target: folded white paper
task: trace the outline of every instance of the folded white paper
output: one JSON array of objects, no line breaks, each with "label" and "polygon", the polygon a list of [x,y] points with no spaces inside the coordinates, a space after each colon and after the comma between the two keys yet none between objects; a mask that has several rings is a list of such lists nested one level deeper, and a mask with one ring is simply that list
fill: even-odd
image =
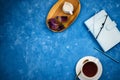
[{"label": "folded white paper", "polygon": [[[92,17],[86,21],[85,20],[85,24],[87,27],[91,32],[98,42],[105,52],[107,51],[120,42],[120,33],[116,26],[118,25],[114,22],[116,21],[112,21],[109,16],[106,17],[106,15],[108,15],[105,11],[106,10],[101,10],[100,12],[96,14]],[[102,29],[100,28],[102,27],[103,23],[105,23],[103,28]],[[99,32],[99,35],[97,39],[96,36],[98,35]],[[99,30],[101,29],[101,31]]]}]

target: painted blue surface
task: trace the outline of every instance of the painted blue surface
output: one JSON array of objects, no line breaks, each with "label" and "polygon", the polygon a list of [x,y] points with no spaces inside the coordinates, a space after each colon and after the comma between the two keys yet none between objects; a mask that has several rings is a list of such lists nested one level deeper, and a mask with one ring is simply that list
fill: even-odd
[{"label": "painted blue surface", "polygon": [[[101,62],[103,66],[103,71],[102,75],[99,80],[120,80],[120,63],[116,63],[99,52],[93,49],[93,47],[101,48],[88,30],[84,24],[84,21],[91,17],[95,13],[101,10],[102,9],[106,10],[106,11],[112,19],[112,20],[116,21],[117,24],[120,31],[120,0],[81,0],[81,11],[78,17],[74,23],[66,30],[63,32],[59,33],[55,33],[51,31],[47,28],[46,23],[45,23],[47,15],[50,9],[57,1],[58,0],[4,0],[0,0],[0,80],[74,80],[75,76],[75,67],[78,60],[83,57],[88,55],[98,57]],[[120,61],[120,43],[113,48],[109,51],[106,53],[114,57],[115,59]]]}]

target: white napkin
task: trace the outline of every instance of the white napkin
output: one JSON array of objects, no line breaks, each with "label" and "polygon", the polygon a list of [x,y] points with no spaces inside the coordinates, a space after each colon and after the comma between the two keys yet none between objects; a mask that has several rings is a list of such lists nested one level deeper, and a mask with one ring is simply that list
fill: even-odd
[{"label": "white napkin", "polygon": [[[120,42],[120,33],[116,26],[118,25],[114,22],[116,21],[112,21],[109,16],[108,16],[105,23],[103,28],[100,33],[97,39],[98,42],[105,52],[107,51]],[[85,24],[87,27],[91,32],[95,38],[96,38],[96,37],[98,34],[100,30],[100,28],[101,28],[103,23],[104,23],[107,13],[106,14],[105,10],[101,10],[100,12],[96,14],[92,17],[86,21],[85,20]]]}]

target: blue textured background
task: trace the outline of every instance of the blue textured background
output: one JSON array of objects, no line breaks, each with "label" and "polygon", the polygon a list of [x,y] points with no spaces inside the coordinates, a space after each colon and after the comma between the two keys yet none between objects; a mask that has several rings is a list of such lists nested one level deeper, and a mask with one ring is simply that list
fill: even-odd
[{"label": "blue textured background", "polygon": [[[116,21],[117,24],[120,31],[120,0],[81,0],[81,7],[82,5],[81,11],[78,17],[75,21],[68,29],[63,32],[59,33],[55,33],[49,30],[46,25],[46,18],[49,11],[52,6],[53,5],[58,1],[56,0],[4,0],[0,0],[0,80],[74,80],[75,76],[75,67],[78,60],[83,57],[88,55],[93,56],[99,58],[103,66],[103,72],[101,77],[100,80],[120,80],[120,64],[116,63],[99,52],[93,49],[93,47],[101,48],[88,30],[84,24],[84,21],[91,17],[95,13],[103,9],[107,12],[112,19],[112,20]],[[115,59],[120,61],[120,44],[119,44],[113,48],[109,51],[106,53],[114,57]]]}]

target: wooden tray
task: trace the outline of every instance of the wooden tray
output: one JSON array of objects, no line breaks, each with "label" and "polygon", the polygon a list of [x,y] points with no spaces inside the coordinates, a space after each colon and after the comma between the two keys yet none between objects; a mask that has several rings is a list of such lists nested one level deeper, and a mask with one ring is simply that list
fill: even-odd
[{"label": "wooden tray", "polygon": [[[54,6],[53,4],[53,6],[49,12],[46,20],[46,25],[47,23],[48,28],[54,32],[60,32],[64,30],[70,26],[74,21],[77,17],[80,11],[81,7],[79,0],[58,0]],[[48,20],[52,18],[55,18],[57,16],[67,16],[68,18],[68,20],[64,25],[65,28],[60,31],[56,31],[49,28],[48,24]],[[72,3],[73,7],[74,5],[74,10],[73,15],[65,14],[62,9],[62,8],[64,4],[64,2],[68,2]]]}]

